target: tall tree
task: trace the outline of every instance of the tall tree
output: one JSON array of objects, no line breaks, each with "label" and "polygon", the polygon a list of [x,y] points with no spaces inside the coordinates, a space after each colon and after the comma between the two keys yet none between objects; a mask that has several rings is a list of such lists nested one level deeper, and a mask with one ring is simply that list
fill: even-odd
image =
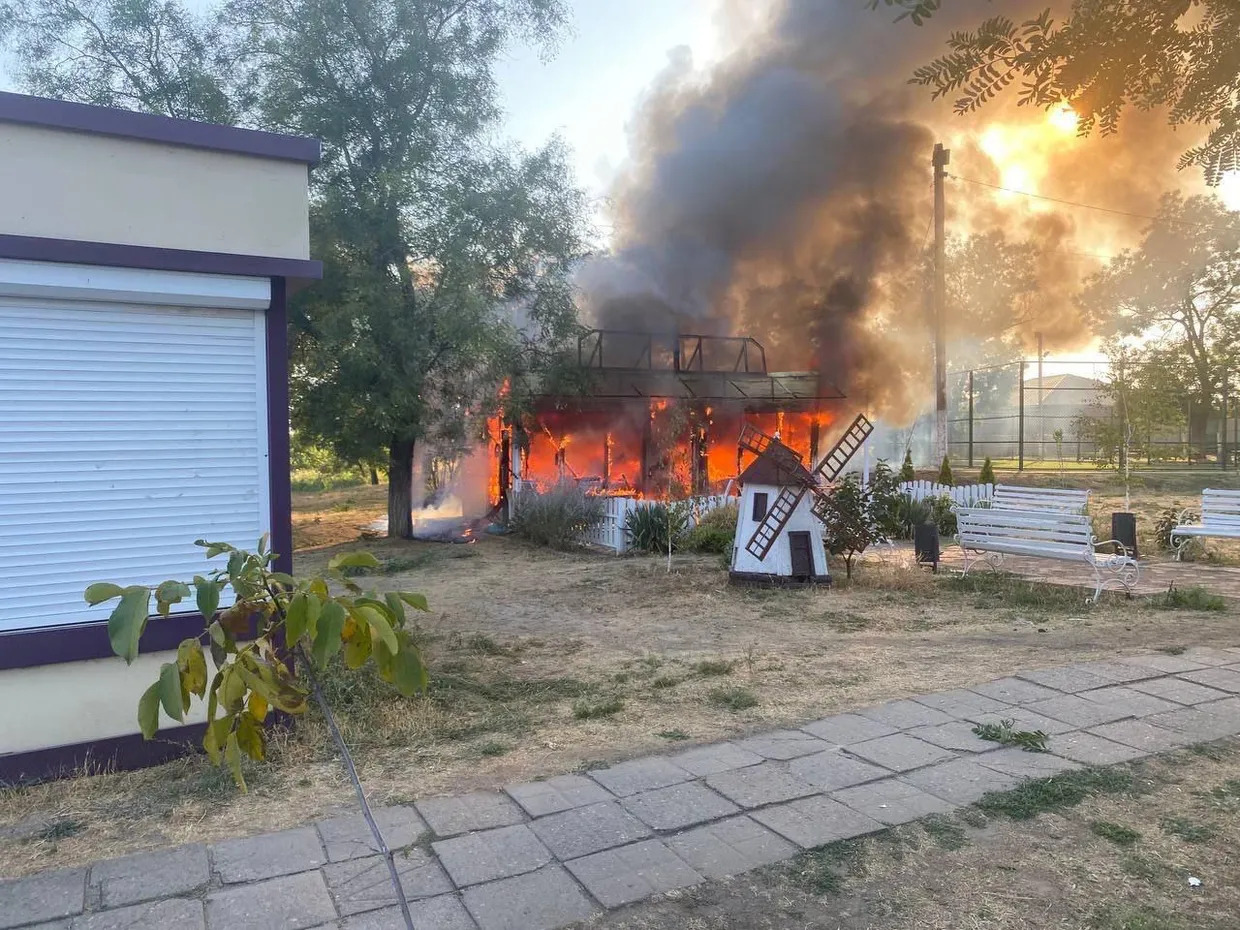
[{"label": "tall tree", "polygon": [[[932,88],[935,97],[956,95],[955,110],[968,113],[986,104],[1015,83],[1019,83],[1019,102],[1047,108],[1068,102],[1079,116],[1078,130],[1085,135],[1097,127],[1105,134],[1115,131],[1124,109],[1166,107],[1171,125],[1195,124],[1210,128],[1205,142],[1186,151],[1180,166],[1200,166],[1209,184],[1217,184],[1225,171],[1240,170],[1240,5],[1233,0],[1072,0],[1066,16],[1056,21],[1048,10],[1021,23],[1002,15],[987,18],[973,30],[952,32],[947,41],[949,52],[914,72],[913,82]],[[918,26],[939,10],[943,0],[870,0],[871,6],[899,7]]]},{"label": "tall tree", "polygon": [[1220,399],[1224,378],[1240,361],[1240,214],[1229,212],[1214,198],[1165,195],[1157,215],[1137,248],[1122,252],[1088,282],[1080,300],[1096,331],[1121,336],[1138,336],[1160,351],[1150,355],[1149,381],[1166,383],[1166,378],[1155,377],[1157,369],[1180,364],[1188,390],[1189,441],[1195,448],[1203,447],[1209,415]]}]

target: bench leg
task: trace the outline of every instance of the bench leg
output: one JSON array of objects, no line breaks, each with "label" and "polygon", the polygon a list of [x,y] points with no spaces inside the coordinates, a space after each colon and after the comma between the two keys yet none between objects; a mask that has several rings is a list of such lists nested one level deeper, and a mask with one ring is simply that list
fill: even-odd
[{"label": "bench leg", "polygon": [[[961,575],[967,575],[970,569],[977,564],[986,564],[994,571],[999,571],[1003,561],[1003,553],[981,552],[961,546],[965,565]],[[974,552],[974,557],[970,559],[970,552]]]}]

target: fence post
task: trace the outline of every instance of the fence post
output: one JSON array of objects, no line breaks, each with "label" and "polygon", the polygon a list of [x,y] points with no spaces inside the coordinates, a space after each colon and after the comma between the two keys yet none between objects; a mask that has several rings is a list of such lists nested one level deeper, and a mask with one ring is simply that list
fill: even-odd
[{"label": "fence post", "polygon": [[968,465],[971,469],[974,465],[974,373],[971,369],[968,373]]},{"label": "fence post", "polygon": [[1221,469],[1226,470],[1228,466],[1227,419],[1229,404],[1229,393],[1228,372],[1224,372],[1222,389],[1222,418],[1219,445],[1219,454]]},{"label": "fence post", "polygon": [[1019,362],[1018,379],[1018,471],[1024,472],[1024,434],[1025,412],[1025,398],[1024,379],[1026,363],[1023,359]]}]

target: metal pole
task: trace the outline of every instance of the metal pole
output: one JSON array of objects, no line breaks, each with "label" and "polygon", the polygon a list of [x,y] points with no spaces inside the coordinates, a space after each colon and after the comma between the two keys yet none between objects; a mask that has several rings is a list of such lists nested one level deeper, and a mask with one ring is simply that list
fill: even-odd
[{"label": "metal pole", "polygon": [[1024,432],[1025,412],[1024,387],[1026,363],[1023,359],[1019,362],[1018,385],[1018,471],[1023,471],[1025,458],[1024,441]]},{"label": "metal pole", "polygon": [[1222,426],[1220,438],[1220,465],[1223,470],[1226,470],[1228,463],[1227,422],[1227,417],[1229,405],[1229,387],[1226,373],[1223,380],[1222,393]]},{"label": "metal pole", "polygon": [[934,170],[934,218],[935,234],[934,257],[934,316],[936,412],[936,435],[937,457],[939,462],[948,455],[946,362],[945,334],[946,326],[945,210],[944,182],[946,175],[945,167],[950,163],[950,152],[940,143],[935,144],[931,163]]},{"label": "metal pole", "polygon": [[1039,433],[1038,461],[1045,461],[1045,445],[1043,399],[1043,332],[1036,332],[1037,344],[1037,376],[1038,382],[1037,397]]},{"label": "metal pole", "polygon": [[968,465],[970,468],[974,466],[974,370],[968,371]]}]

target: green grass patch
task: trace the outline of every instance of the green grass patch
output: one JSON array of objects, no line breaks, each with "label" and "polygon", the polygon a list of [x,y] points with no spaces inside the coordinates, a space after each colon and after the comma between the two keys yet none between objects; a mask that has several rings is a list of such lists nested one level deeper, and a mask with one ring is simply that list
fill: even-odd
[{"label": "green grass patch", "polygon": [[464,638],[462,642],[462,649],[479,655],[498,656],[511,656],[513,651],[497,642],[493,637],[483,633],[474,633]]},{"label": "green grass patch", "polygon": [[844,879],[865,874],[861,861],[863,841],[858,838],[834,842],[805,852],[795,857],[789,864],[791,875],[796,884],[815,894],[824,895],[836,895],[841,891]]},{"label": "green grass patch", "polygon": [[1198,823],[1182,818],[1166,818],[1161,821],[1160,825],[1164,832],[1177,837],[1189,843],[1203,843],[1214,839],[1218,834],[1218,829],[1209,824]]},{"label": "green grass patch", "polygon": [[1029,781],[1010,791],[986,794],[976,805],[985,813],[1002,815],[1015,820],[1027,820],[1045,812],[1057,811],[1077,805],[1091,795],[1127,792],[1133,789],[1134,779],[1130,770],[1118,768],[1099,768],[1067,772],[1046,778]]},{"label": "green grass patch", "polygon": [[1232,779],[1205,792],[1200,793],[1199,796],[1205,799],[1211,806],[1227,810],[1232,810],[1240,808],[1240,779]]},{"label": "green grass patch", "polygon": [[1169,655],[1174,656],[1182,655],[1187,651],[1187,647],[1180,645],[1173,645],[1169,646],[1158,648],[1159,652]]},{"label": "green grass patch", "polygon": [[932,815],[921,820],[921,827],[934,841],[940,847],[949,850],[957,850],[969,845],[969,839],[963,826],[949,818],[938,815]]},{"label": "green grass patch", "polygon": [[46,825],[31,836],[33,840],[53,843],[57,841],[79,835],[89,829],[84,821],[73,818],[59,818]]},{"label": "green grass patch", "polygon": [[606,696],[604,697],[589,697],[580,699],[573,704],[573,717],[579,720],[585,720],[603,718],[613,716],[624,708],[624,700],[617,696]]},{"label": "green grass patch", "polygon": [[661,675],[651,679],[651,687],[655,689],[665,689],[674,687],[682,683],[685,680],[681,677],[673,675]]},{"label": "green grass patch", "polygon": [[1091,930],[1189,930],[1195,926],[1172,914],[1162,910],[1144,906],[1110,905],[1094,913],[1087,925]]},{"label": "green grass patch", "polygon": [[997,723],[982,723],[973,727],[972,732],[981,739],[1011,746],[1016,746],[1028,752],[1047,752],[1048,734],[1041,731],[1033,731],[1015,730],[1015,720],[1005,719]]},{"label": "green grass patch", "polygon": [[477,750],[480,756],[487,757],[497,757],[507,754],[512,748],[509,744],[491,739],[478,745]]},{"label": "green grass patch", "polygon": [[759,706],[759,698],[751,691],[742,687],[720,687],[711,690],[707,695],[708,699],[713,705],[735,712]]},{"label": "green grass patch", "polygon": [[1119,846],[1125,847],[1132,846],[1141,838],[1139,832],[1123,825],[1107,821],[1095,820],[1090,823],[1090,829],[1094,834]]},{"label": "green grass patch", "polygon": [[693,669],[700,675],[706,677],[730,675],[733,671],[736,663],[734,661],[720,660],[702,660],[693,665]]},{"label": "green grass patch", "polygon": [[656,735],[664,739],[671,741],[685,741],[690,739],[690,734],[680,729],[673,729],[671,730],[659,731]]},{"label": "green grass patch", "polygon": [[868,628],[871,622],[869,618],[853,612],[831,612],[823,615],[821,619],[829,628],[837,632],[846,633],[858,632]]},{"label": "green grass patch", "polygon": [[1156,609],[1173,610],[1191,610],[1216,612],[1226,610],[1227,602],[1224,597],[1214,594],[1199,586],[1180,588],[1172,586],[1168,591],[1148,598],[1150,605]]},{"label": "green grass patch", "polygon": [[1083,602],[1081,592],[1070,587],[1027,581],[1009,573],[997,572],[986,572],[949,577],[942,582],[946,590],[974,596],[974,606],[983,609],[993,609],[1001,607],[1017,608],[1045,613],[1079,611]]}]

